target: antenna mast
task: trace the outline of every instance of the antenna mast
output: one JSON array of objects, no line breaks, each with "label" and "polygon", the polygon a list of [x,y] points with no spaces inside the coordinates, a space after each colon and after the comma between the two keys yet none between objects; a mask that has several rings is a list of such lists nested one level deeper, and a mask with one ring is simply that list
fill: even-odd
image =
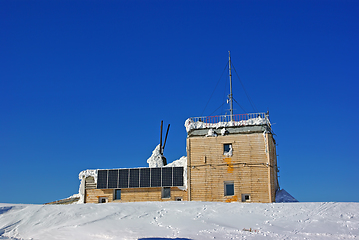
[{"label": "antenna mast", "polygon": [[231,60],[230,51],[228,51],[229,53],[229,72],[230,88],[229,100],[230,106],[230,119],[232,123],[233,120],[233,101],[232,86],[232,82],[231,65]]}]

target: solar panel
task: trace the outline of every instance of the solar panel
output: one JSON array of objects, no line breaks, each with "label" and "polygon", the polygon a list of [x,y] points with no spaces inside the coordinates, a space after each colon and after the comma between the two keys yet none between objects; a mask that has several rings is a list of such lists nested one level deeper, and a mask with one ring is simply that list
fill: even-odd
[{"label": "solar panel", "polygon": [[98,170],[97,179],[97,188],[100,189],[107,188],[107,170]]},{"label": "solar panel", "polygon": [[118,188],[127,188],[129,187],[128,183],[128,179],[129,169],[119,169],[119,181]]},{"label": "solar panel", "polygon": [[172,169],[174,168],[170,167],[164,167],[166,168],[162,168],[162,187],[168,187],[172,186]]},{"label": "solar panel", "polygon": [[140,187],[150,187],[150,168],[143,168],[141,169],[140,170]]},{"label": "solar panel", "polygon": [[151,187],[161,187],[161,168],[151,168]]},{"label": "solar panel", "polygon": [[173,186],[183,186],[183,171],[184,171],[183,167],[174,167],[173,170]]},{"label": "solar panel", "polygon": [[184,167],[164,167],[162,168],[144,168],[122,169],[98,170],[97,183],[97,188],[100,189],[130,188],[147,187],[160,187],[183,186],[184,181],[183,176]]},{"label": "solar panel", "polygon": [[129,186],[131,188],[138,188],[139,186],[139,170],[138,168],[136,169],[130,169]]},{"label": "solar panel", "polygon": [[108,171],[108,188],[117,188],[118,186],[118,169],[113,169]]}]

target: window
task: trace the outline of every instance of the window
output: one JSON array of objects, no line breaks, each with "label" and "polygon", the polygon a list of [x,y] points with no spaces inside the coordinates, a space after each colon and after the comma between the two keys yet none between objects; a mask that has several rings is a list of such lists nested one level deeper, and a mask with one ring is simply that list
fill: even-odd
[{"label": "window", "polygon": [[108,198],[106,197],[99,197],[99,203],[107,203],[108,202]]},{"label": "window", "polygon": [[170,198],[171,196],[171,188],[169,187],[165,187],[163,188],[162,189],[162,198]]},{"label": "window", "polygon": [[182,197],[177,197],[176,196],[175,201],[182,201]]},{"label": "window", "polygon": [[115,189],[114,194],[114,200],[121,200],[121,189]]},{"label": "window", "polygon": [[232,156],[232,144],[223,144],[223,150],[224,148],[223,153],[225,156]]},{"label": "window", "polygon": [[227,196],[233,196],[234,194],[234,183],[232,182],[225,182],[224,185],[224,195]]},{"label": "window", "polygon": [[242,202],[246,202],[250,201],[250,194],[242,194]]}]

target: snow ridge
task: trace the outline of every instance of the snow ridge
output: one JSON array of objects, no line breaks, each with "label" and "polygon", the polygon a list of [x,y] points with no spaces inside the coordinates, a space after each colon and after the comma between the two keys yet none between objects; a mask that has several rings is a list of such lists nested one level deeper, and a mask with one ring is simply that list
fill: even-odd
[{"label": "snow ridge", "polygon": [[107,239],[169,239],[184,238],[200,240],[205,239],[305,239],[359,239],[359,203],[275,203],[271,204],[255,203],[182,202],[171,201],[171,202],[116,203],[100,204],[62,205],[38,205],[0,204],[0,239],[32,239],[37,240],[74,239],[84,239],[88,240]]}]

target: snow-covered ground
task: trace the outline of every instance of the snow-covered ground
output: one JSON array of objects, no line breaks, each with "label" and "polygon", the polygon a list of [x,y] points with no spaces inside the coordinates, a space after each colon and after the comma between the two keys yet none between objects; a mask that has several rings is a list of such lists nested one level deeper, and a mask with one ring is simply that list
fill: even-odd
[{"label": "snow-covered ground", "polygon": [[0,204],[0,239],[41,239],[45,240],[58,239],[82,239],[86,240],[97,239],[233,239],[359,239],[359,203],[335,203],[331,202],[317,203],[275,203],[271,204],[239,203],[189,202],[145,202],[143,203],[75,204],[71,205],[36,205]]}]

